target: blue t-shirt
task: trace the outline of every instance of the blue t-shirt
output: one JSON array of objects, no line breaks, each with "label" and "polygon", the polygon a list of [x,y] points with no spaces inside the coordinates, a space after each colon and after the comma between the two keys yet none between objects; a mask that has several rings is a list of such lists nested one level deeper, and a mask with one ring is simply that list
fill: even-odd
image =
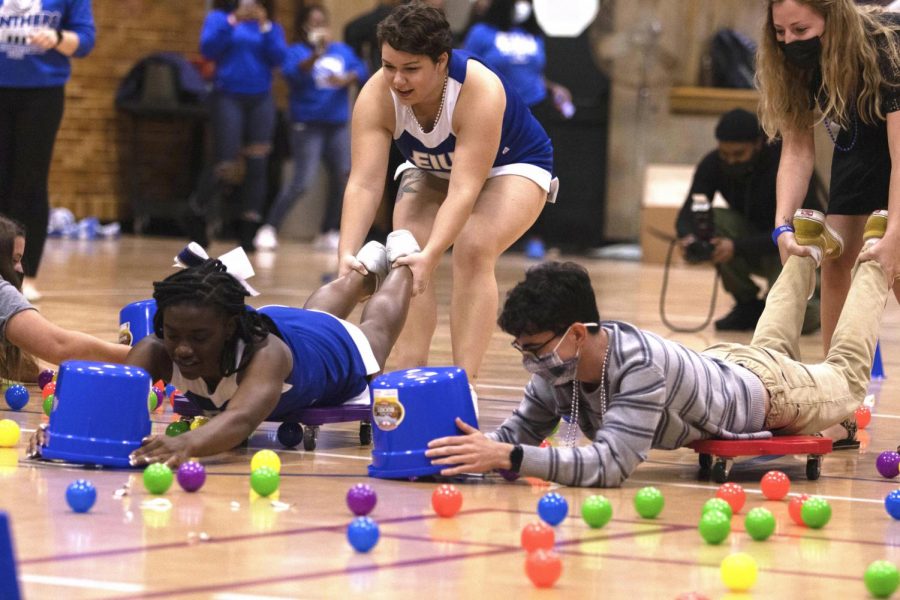
[{"label": "blue t-shirt", "polygon": [[283,62],[286,52],[286,44],[283,30],[279,24],[273,22],[268,32],[261,32],[259,23],[255,21],[238,22],[233,27],[228,21],[228,14],[220,10],[213,10],[207,16],[202,29],[200,40],[200,50],[205,57],[216,62],[216,89],[235,94],[262,94],[270,91],[272,83],[272,70]]},{"label": "blue t-shirt", "polygon": [[337,88],[328,83],[328,77],[335,75],[342,76],[348,73],[355,73],[360,87],[368,77],[368,72],[364,64],[348,45],[334,41],[327,46],[324,53],[317,59],[309,72],[304,72],[298,65],[313,55],[313,48],[308,44],[296,44],[289,47],[282,67],[283,73],[290,86],[290,101],[291,117],[294,122],[346,123],[349,118],[349,91],[347,86]]},{"label": "blue t-shirt", "polygon": [[496,72],[504,76],[516,90],[528,106],[533,106],[543,100],[547,94],[543,74],[546,63],[546,56],[543,38],[516,27],[504,32],[486,23],[478,23],[471,28],[463,44],[463,49],[479,57]]},{"label": "blue t-shirt", "polygon": [[80,38],[74,57],[84,57],[91,51],[95,42],[95,29],[90,0],[0,0],[0,88],[32,88],[55,87],[65,85],[71,73],[70,58],[55,50],[44,50],[28,44],[27,40],[36,29],[60,29],[74,32]]}]

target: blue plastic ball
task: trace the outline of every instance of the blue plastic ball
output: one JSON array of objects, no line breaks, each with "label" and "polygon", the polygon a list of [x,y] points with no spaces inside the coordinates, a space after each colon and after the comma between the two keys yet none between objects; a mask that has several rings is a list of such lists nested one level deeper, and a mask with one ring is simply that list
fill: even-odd
[{"label": "blue plastic ball", "polygon": [[79,479],[69,485],[66,491],[66,499],[68,504],[75,513],[84,513],[90,510],[95,503],[97,494],[96,489],[89,480]]},{"label": "blue plastic ball", "polygon": [[891,517],[896,520],[900,520],[900,489],[891,492],[886,496],[884,502],[886,510]]},{"label": "blue plastic ball", "polygon": [[347,537],[350,544],[357,552],[365,553],[375,546],[378,541],[380,534],[379,528],[376,522],[368,517],[362,516],[354,519],[347,528]]},{"label": "blue plastic ball", "polygon": [[26,387],[20,384],[15,384],[9,387],[8,387],[5,393],[5,400],[12,410],[19,411],[28,403],[29,397],[29,393]]},{"label": "blue plastic ball", "polygon": [[555,526],[561,522],[566,518],[568,511],[568,504],[565,498],[556,492],[551,492],[546,494],[539,500],[538,507],[538,514],[540,518],[551,526]]},{"label": "blue plastic ball", "polygon": [[165,390],[164,391],[165,397],[170,397],[176,389],[177,388],[173,384],[169,384],[165,386]]}]

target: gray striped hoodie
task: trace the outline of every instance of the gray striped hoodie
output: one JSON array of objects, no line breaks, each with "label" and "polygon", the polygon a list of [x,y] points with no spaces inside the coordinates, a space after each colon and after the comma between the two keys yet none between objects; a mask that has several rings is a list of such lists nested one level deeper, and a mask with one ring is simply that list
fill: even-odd
[{"label": "gray striped hoodie", "polygon": [[[601,416],[600,388],[588,393],[580,389],[579,428],[593,443],[576,447],[538,447],[564,416],[571,416],[573,383],[554,387],[538,376],[532,376],[518,409],[495,431],[487,435],[494,440],[523,445],[524,453],[520,474],[575,486],[615,487],[620,485],[648,455],[650,448],[676,449],[696,440],[710,438],[739,439],[769,437],[770,433],[761,431],[764,424],[764,390],[762,382],[752,373],[741,366],[712,358],[624,322],[603,321],[601,325],[608,332],[610,345],[607,368],[607,412]],[[564,438],[568,424],[563,423],[559,431]]]}]

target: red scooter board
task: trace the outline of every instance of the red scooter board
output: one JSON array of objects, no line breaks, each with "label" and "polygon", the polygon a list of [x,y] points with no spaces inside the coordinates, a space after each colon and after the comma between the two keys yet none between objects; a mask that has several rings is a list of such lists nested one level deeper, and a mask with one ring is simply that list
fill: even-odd
[{"label": "red scooter board", "polygon": [[709,439],[694,442],[688,445],[698,454],[702,474],[711,474],[714,481],[721,483],[727,481],[732,461],[735,457],[801,454],[807,454],[806,476],[810,480],[816,480],[820,477],[822,457],[832,451],[833,443],[831,439],[815,436],[776,436],[765,439],[741,439],[737,440]]}]

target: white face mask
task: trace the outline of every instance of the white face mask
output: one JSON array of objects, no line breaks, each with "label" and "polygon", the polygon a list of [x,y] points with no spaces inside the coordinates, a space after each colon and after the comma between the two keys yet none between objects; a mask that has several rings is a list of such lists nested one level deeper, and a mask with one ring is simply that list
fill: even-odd
[{"label": "white face mask", "polygon": [[513,24],[518,25],[522,24],[530,18],[532,11],[532,7],[531,3],[523,0],[518,0],[514,5],[512,19]]}]

